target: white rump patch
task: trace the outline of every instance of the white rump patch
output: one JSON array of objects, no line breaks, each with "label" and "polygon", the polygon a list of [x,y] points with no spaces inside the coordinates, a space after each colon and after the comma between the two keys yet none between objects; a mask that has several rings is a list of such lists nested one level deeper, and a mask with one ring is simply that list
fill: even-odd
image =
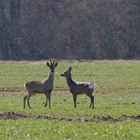
[{"label": "white rump patch", "polygon": [[96,89],[96,83],[89,83],[89,88],[92,89]]},{"label": "white rump patch", "polygon": [[24,87],[26,87],[26,83],[24,83]]},{"label": "white rump patch", "polygon": [[45,79],[40,82],[44,83],[46,82],[46,79]]},{"label": "white rump patch", "polygon": [[76,82],[76,84],[85,84],[85,82]]}]

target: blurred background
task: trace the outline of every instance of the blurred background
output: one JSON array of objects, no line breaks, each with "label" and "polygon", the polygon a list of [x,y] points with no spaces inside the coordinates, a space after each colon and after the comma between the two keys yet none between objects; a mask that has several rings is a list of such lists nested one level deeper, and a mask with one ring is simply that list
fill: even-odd
[{"label": "blurred background", "polygon": [[0,60],[38,60],[47,59],[53,57],[60,59],[140,59],[140,0],[59,0],[0,0]]}]

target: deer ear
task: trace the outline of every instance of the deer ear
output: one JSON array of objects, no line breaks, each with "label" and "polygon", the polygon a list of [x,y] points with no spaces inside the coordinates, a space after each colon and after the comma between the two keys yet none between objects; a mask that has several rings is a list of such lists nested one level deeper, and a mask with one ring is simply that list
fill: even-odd
[{"label": "deer ear", "polygon": [[57,67],[58,63],[57,61],[55,64],[55,67]]},{"label": "deer ear", "polygon": [[49,68],[50,64],[50,63],[48,62],[46,63]]},{"label": "deer ear", "polygon": [[70,71],[71,73],[72,67],[69,67],[68,71]]}]

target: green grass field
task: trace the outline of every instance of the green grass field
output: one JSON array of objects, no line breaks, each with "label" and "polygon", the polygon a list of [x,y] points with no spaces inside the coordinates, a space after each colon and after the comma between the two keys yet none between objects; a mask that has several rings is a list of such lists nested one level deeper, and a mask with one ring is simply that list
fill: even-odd
[{"label": "green grass field", "polygon": [[[23,110],[23,98],[26,93],[23,85],[26,81],[33,80],[41,80],[48,77],[49,71],[44,62],[30,63],[0,63],[0,134],[0,140],[13,140],[15,139],[20,140],[24,139],[29,140],[31,139],[36,140],[40,139],[43,140],[61,140],[80,140],[84,139],[91,140],[95,139],[100,140],[119,140],[133,140],[140,139],[140,61],[125,61],[122,60],[118,61],[102,61],[80,62],[61,61],[56,69],[55,76],[54,90],[52,96],[51,109],[44,107],[45,99],[45,95],[38,95],[31,97],[30,102],[33,109],[31,110],[27,107]],[[76,110],[73,107],[73,103],[72,96],[69,91],[66,81],[63,77],[60,77],[60,73],[66,70],[70,66],[72,66],[72,76],[75,81],[91,81],[96,82],[97,88],[94,93],[95,99],[95,109],[89,109],[89,98],[84,95],[78,96],[78,101]]]}]

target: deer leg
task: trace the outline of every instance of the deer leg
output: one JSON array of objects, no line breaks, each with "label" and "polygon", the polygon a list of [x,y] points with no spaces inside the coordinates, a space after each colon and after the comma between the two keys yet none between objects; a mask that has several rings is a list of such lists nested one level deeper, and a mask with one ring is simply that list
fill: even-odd
[{"label": "deer leg", "polygon": [[94,108],[94,96],[90,96],[91,103],[90,104],[89,108]]},{"label": "deer leg", "polygon": [[92,96],[92,101],[93,99],[92,104],[92,108],[94,108],[94,96]]},{"label": "deer leg", "polygon": [[78,95],[73,95],[74,107],[75,108],[76,108],[77,96]]},{"label": "deer leg", "polygon": [[49,104],[49,108],[51,108],[51,93],[48,93],[48,98]]},{"label": "deer leg", "polygon": [[48,106],[47,105],[48,96],[49,95],[45,94],[46,98],[46,102],[44,107]]},{"label": "deer leg", "polygon": [[27,103],[29,108],[32,109],[30,105],[30,104],[29,100],[31,96],[29,94],[27,97]]},{"label": "deer leg", "polygon": [[90,103],[89,108],[92,108],[90,107],[94,108],[94,96],[90,93],[85,94],[90,98]]},{"label": "deer leg", "polygon": [[28,95],[26,95],[25,97],[24,95],[23,102],[23,108],[25,108],[25,106],[26,100]]}]

